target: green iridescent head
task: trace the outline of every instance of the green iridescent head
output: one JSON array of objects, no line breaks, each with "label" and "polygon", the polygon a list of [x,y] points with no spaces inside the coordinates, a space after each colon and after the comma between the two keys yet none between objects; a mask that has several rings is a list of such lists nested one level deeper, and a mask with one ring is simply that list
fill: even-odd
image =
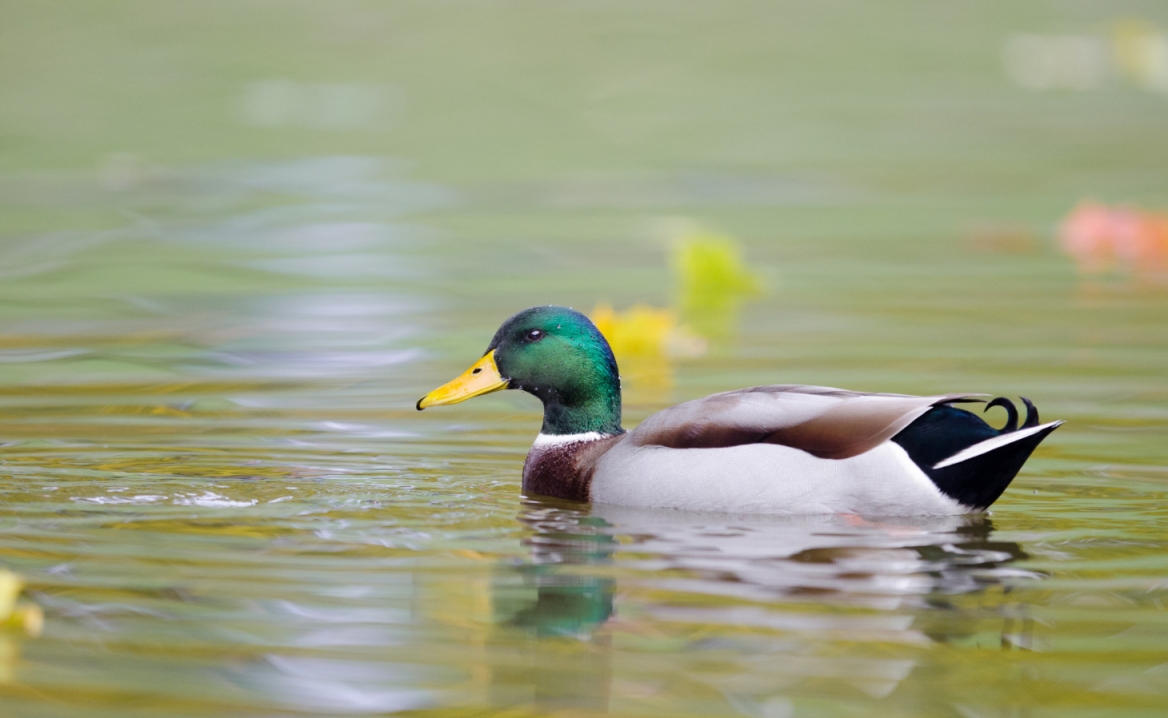
[{"label": "green iridescent head", "polygon": [[505,388],[523,390],[539,398],[544,404],[543,434],[558,435],[597,432],[607,434],[621,433],[621,401],[618,368],[608,343],[590,320],[581,313],[565,307],[545,306],[525,310],[511,317],[498,330],[482,359],[455,380],[435,390],[418,402],[419,410],[434,405],[453,404],[478,395]]}]

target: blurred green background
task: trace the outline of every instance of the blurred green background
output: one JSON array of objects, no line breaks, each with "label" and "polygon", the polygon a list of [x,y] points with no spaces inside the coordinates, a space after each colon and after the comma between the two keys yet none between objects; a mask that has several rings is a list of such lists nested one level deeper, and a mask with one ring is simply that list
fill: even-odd
[{"label": "blurred green background", "polygon": [[[603,181],[615,174],[645,178],[686,172],[797,178],[872,199],[964,203],[1028,199],[1056,215],[1086,192],[1137,201],[1161,201],[1156,185],[1163,162],[1163,92],[1124,76],[1112,60],[1115,24],[1133,18],[1163,23],[1159,3],[840,3],[808,7],[790,3],[326,3],[13,3],[3,9],[3,166],[4,172],[98,171],[126,152],[148,167],[246,158],[265,159],[328,155],[374,155],[406,159],[416,177],[452,184],[495,201],[520,199],[530,183]],[[1084,70],[1088,83],[1035,90],[1011,81],[1006,55],[1010,38],[1030,33],[1100,40],[1098,68]]]}]

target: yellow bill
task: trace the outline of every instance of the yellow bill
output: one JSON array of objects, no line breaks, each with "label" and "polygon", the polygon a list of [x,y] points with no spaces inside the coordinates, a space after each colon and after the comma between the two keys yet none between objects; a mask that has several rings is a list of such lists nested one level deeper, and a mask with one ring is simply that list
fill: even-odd
[{"label": "yellow bill", "polygon": [[494,349],[485,355],[461,375],[444,385],[432,391],[418,401],[416,407],[420,410],[433,406],[456,404],[476,396],[507,388],[508,380],[501,377],[494,359]]}]

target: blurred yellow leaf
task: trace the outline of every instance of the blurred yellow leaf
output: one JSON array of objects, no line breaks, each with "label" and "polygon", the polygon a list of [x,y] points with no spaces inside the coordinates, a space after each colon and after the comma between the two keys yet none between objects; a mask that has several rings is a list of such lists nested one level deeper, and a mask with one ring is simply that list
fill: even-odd
[{"label": "blurred yellow leaf", "polygon": [[1129,79],[1144,85],[1157,89],[1168,89],[1168,38],[1155,24],[1145,20],[1133,18],[1126,18],[1113,23],[1111,34],[1112,49],[1116,64],[1121,73]]},{"label": "blurred yellow leaf", "polygon": [[728,234],[703,228],[686,220],[674,223],[670,259],[677,289],[677,307],[688,326],[696,330],[701,337],[716,344],[724,344],[736,334],[738,310],[745,299],[762,294],[765,288],[761,277],[746,265],[739,242]]},{"label": "blurred yellow leaf", "polygon": [[0,568],[0,622],[6,621],[12,614],[16,606],[17,599],[24,587],[24,581],[16,574]]},{"label": "blurred yellow leaf", "polygon": [[43,613],[39,606],[32,604],[18,604],[18,599],[24,588],[24,581],[16,574],[0,568],[0,627],[20,629],[33,636],[39,635],[43,626]]},{"label": "blurred yellow leaf", "polygon": [[695,308],[709,308],[723,306],[738,297],[761,294],[762,284],[760,278],[746,267],[738,242],[728,234],[699,229],[691,229],[682,234],[678,240],[673,253],[673,266],[677,276],[683,305]]},{"label": "blurred yellow leaf", "polygon": [[611,305],[603,303],[596,306],[590,317],[608,341],[619,364],[625,401],[630,405],[651,404],[668,396],[674,384],[672,360],[684,357],[702,356],[708,348],[706,340],[679,322],[677,314],[674,310],[657,308],[640,303],[619,313]]},{"label": "blurred yellow leaf", "polygon": [[669,309],[660,309],[644,304],[638,304],[621,312],[616,312],[610,304],[603,303],[597,305],[591,314],[591,319],[608,341],[617,359],[664,357],[698,356],[705,352],[705,342],[679,323],[676,312]]}]

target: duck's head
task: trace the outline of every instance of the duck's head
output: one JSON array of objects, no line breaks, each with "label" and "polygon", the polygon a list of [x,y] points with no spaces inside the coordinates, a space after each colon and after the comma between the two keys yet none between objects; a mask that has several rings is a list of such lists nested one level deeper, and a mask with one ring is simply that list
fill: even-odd
[{"label": "duck's head", "polygon": [[459,403],[473,397],[503,389],[520,389],[538,397],[544,404],[543,434],[560,435],[596,432],[603,434],[621,434],[621,402],[618,369],[610,347],[595,325],[582,313],[564,307],[546,306],[527,309],[509,318],[498,330],[482,358],[457,378],[429,393],[416,403],[419,410],[434,406]]}]

